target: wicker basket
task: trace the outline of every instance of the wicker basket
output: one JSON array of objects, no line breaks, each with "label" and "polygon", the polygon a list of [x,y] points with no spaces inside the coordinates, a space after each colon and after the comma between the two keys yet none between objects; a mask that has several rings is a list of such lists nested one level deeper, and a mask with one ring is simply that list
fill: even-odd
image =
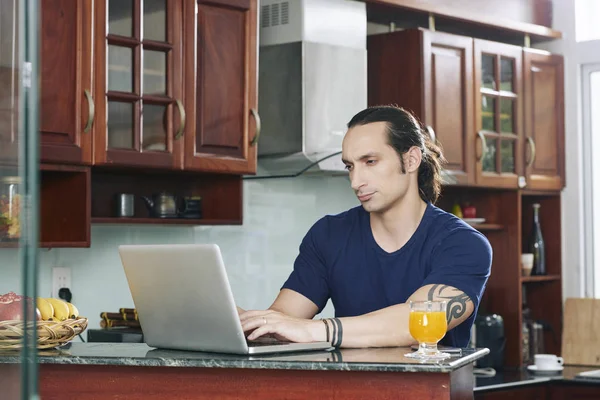
[{"label": "wicker basket", "polygon": [[[88,322],[87,318],[80,317],[76,319],[69,319],[62,321],[37,321],[38,342],[37,349],[45,349],[54,348],[65,344],[84,331],[87,327]],[[0,350],[19,349],[23,346],[22,340],[24,332],[24,325],[23,321],[15,320],[10,320],[6,321],[0,321]],[[33,325],[33,322],[28,322],[29,327]]]}]

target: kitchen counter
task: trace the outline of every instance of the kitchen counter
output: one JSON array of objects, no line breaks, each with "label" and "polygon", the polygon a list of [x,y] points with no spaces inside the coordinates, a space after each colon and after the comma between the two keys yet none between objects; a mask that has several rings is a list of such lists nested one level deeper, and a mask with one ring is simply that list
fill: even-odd
[{"label": "kitchen counter", "polygon": [[[473,362],[489,353],[488,349],[464,349],[462,353],[444,361],[424,363],[403,356],[412,350],[405,348],[343,349],[330,352],[321,351],[287,354],[246,356],[157,349],[138,343],[74,343],[57,350],[41,351],[39,355],[40,373],[40,396],[45,399],[62,399],[67,386],[71,395],[79,399],[92,398],[125,398],[129,399],[176,398],[251,398],[256,399],[311,398],[428,399],[471,399],[473,395]],[[18,355],[0,352],[0,386],[11,379],[11,367],[20,361]]]},{"label": "kitchen counter", "polygon": [[[464,349],[461,354],[442,361],[427,363],[422,363],[404,356],[411,349],[405,348],[345,349],[330,351],[319,351],[257,355],[250,356],[171,350],[156,349],[142,343],[73,343],[69,346],[58,350],[41,351],[37,361],[41,364],[117,365],[126,366],[147,366],[219,368],[286,369],[310,370],[365,371],[394,372],[430,372],[447,373],[473,362],[489,353],[489,349]],[[19,363],[18,355],[0,354],[0,363]]]},{"label": "kitchen counter", "polygon": [[505,389],[513,387],[540,384],[552,382],[564,381],[580,383],[600,385],[600,379],[593,379],[577,377],[580,372],[595,370],[600,369],[600,367],[587,367],[565,366],[564,371],[556,373],[552,372],[548,373],[535,373],[529,372],[526,368],[513,370],[507,370],[499,371],[494,377],[476,377],[475,391],[498,389]]}]

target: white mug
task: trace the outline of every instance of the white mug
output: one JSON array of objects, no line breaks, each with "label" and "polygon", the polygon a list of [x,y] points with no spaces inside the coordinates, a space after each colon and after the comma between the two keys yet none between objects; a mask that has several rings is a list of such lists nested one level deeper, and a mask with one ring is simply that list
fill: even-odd
[{"label": "white mug", "polygon": [[554,370],[562,366],[564,361],[563,358],[552,354],[537,354],[534,356],[535,364],[538,370]]}]

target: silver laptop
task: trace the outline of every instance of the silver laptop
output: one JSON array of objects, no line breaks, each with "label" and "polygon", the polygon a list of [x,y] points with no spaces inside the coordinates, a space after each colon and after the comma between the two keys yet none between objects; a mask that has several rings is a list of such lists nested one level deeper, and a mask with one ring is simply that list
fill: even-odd
[{"label": "silver laptop", "polygon": [[258,340],[254,342],[248,342],[243,332],[219,247],[215,244],[195,244],[193,245],[121,245],[118,249],[146,343],[150,346],[158,348],[240,354],[256,354],[331,349],[331,344],[327,342],[295,343],[272,340]]}]

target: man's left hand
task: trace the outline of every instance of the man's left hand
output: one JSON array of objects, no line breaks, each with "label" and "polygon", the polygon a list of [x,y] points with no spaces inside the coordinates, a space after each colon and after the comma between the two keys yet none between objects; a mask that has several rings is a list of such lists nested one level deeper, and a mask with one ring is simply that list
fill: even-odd
[{"label": "man's left hand", "polygon": [[297,318],[289,316],[279,312],[271,310],[257,310],[253,311],[246,311],[239,315],[244,332],[252,332],[247,336],[249,340],[254,340],[264,335],[271,334],[277,339],[303,343],[326,340],[325,327],[322,321]]}]

